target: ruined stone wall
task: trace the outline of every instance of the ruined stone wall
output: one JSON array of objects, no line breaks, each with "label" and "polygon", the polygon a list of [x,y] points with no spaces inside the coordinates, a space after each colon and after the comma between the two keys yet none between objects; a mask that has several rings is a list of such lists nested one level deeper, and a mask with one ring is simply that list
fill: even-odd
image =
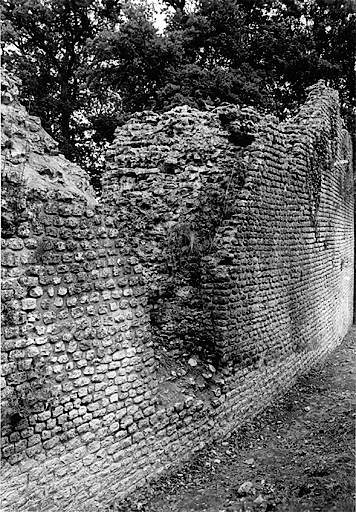
[{"label": "ruined stone wall", "polygon": [[216,328],[216,346],[224,360],[238,361],[243,364],[263,364],[295,353],[321,348],[344,334],[352,319],[352,243],[353,231],[352,208],[352,168],[349,136],[338,116],[337,95],[320,84],[312,89],[306,104],[295,118],[277,126],[267,122],[262,126],[259,135],[261,144],[253,144],[246,155],[248,175],[234,215],[223,223],[216,238],[215,250],[205,260],[207,270],[204,286],[205,301],[212,300],[210,308]]},{"label": "ruined stone wall", "polygon": [[17,102],[15,82],[5,76],[2,103],[3,190],[2,289],[3,298],[2,377],[2,504],[4,511],[103,511],[139,486],[187,458],[206,443],[244,424],[341,341],[352,321],[353,263],[353,183],[350,140],[339,116],[337,94],[320,83],[310,91],[307,103],[293,120],[280,124],[272,117],[262,117],[251,109],[226,106],[202,113],[182,106],[161,116],[151,113],[138,114],[119,131],[109,154],[103,197],[98,204],[83,172],[56,153],[56,144]]}]

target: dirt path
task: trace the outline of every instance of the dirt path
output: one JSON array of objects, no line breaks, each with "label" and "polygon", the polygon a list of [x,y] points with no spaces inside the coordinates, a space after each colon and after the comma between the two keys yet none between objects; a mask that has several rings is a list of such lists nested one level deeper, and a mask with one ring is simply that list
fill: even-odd
[{"label": "dirt path", "polygon": [[153,484],[145,492],[113,509],[119,512],[137,511],[152,512],[231,512],[249,511],[304,512],[353,512],[355,508],[355,446],[354,442],[355,404],[355,363],[356,327],[354,327],[337,350],[331,355],[323,366],[312,371],[308,376],[300,378],[296,386],[282,399],[256,420],[226,440],[210,446],[198,454],[190,463],[186,464],[173,476],[162,478]]}]

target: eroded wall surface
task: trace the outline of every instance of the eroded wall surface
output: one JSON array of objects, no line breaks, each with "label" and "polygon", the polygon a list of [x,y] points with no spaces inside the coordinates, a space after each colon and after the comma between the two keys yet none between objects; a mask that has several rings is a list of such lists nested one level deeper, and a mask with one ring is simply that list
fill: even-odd
[{"label": "eroded wall surface", "polygon": [[183,106],[161,115],[150,112],[139,114],[119,130],[107,158],[103,197],[97,202],[84,173],[59,155],[54,142],[18,102],[15,80],[5,76],[2,101],[3,192],[2,287],[3,328],[2,347],[2,506],[5,511],[99,511],[186,459],[211,440],[223,436],[254,416],[339,343],[352,323],[353,271],[353,182],[350,138],[340,118],[337,94],[320,83],[311,89],[307,101],[295,118],[283,123],[252,110],[227,105],[202,113]]}]

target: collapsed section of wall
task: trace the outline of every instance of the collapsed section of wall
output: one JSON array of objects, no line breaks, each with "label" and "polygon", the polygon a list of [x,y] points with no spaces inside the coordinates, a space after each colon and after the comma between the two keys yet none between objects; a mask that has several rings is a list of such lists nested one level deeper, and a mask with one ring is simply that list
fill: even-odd
[{"label": "collapsed section of wall", "polygon": [[295,118],[282,124],[251,109],[226,105],[203,113],[182,106],[161,116],[151,113],[139,114],[120,130],[108,156],[103,198],[98,205],[82,171],[57,154],[55,143],[16,101],[16,83],[5,75],[3,91],[3,279],[2,406],[3,505],[5,511],[103,511],[116,500],[190,456],[204,444],[238,427],[265,407],[278,394],[292,385],[297,375],[311,367],[338,344],[352,322],[353,254],[353,184],[350,139],[340,120],[337,94],[320,83],[311,89],[307,103]]},{"label": "collapsed section of wall", "polygon": [[108,155],[108,168],[104,181],[105,201],[115,213],[117,221],[123,228],[124,241],[142,262],[149,296],[152,331],[156,351],[173,363],[176,355],[198,356],[208,364],[219,364],[215,329],[208,301],[203,299],[203,287],[205,270],[204,256],[213,253],[221,224],[238,210],[236,202],[239,192],[243,189],[248,171],[245,158],[242,154],[243,147],[250,144],[256,138],[261,122],[260,116],[252,109],[226,105],[211,112],[199,112],[184,106],[162,115],[152,113],[136,115],[128,124],[119,131],[116,141]]}]

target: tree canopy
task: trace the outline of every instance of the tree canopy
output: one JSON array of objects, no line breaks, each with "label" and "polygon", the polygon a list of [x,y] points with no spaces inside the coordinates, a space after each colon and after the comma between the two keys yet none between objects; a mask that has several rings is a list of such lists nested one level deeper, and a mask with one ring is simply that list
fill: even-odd
[{"label": "tree canopy", "polygon": [[4,0],[2,8],[3,28],[3,64],[23,80],[22,99],[32,114],[39,115],[45,128],[59,141],[61,150],[69,159],[77,161],[88,170],[96,187],[102,170],[104,148],[113,138],[115,128],[134,112],[146,109],[162,111],[179,104],[188,104],[200,109],[223,102],[252,105],[282,118],[295,110],[305,98],[305,89],[320,79],[339,90],[344,114],[350,130],[354,133],[355,90],[356,6],[353,0],[168,0],[160,2],[167,9],[165,30],[160,34],[155,25],[154,11],[145,1],[95,0]]}]

